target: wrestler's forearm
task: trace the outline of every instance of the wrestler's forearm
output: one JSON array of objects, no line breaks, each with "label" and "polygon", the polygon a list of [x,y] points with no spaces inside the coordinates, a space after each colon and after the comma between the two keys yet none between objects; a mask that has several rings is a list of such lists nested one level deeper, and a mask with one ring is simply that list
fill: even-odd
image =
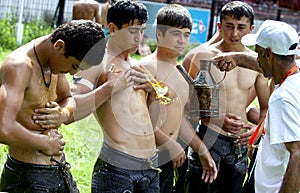
[{"label": "wrestler's forearm", "polygon": [[0,143],[4,144],[10,146],[8,147],[20,148],[24,149],[24,147],[30,151],[35,151],[39,150],[44,151],[48,151],[48,146],[47,142],[51,139],[46,135],[43,135],[34,133],[30,131],[17,122],[15,121],[12,122],[9,120],[4,121],[6,122],[5,124],[1,124],[0,135]]},{"label": "wrestler's forearm", "polygon": [[280,192],[278,193],[298,193],[300,190],[300,168],[300,158],[299,155],[297,159],[290,159],[285,176],[284,177]]},{"label": "wrestler's forearm", "polygon": [[76,102],[76,108],[74,109],[74,113],[72,121],[77,121],[82,119],[88,116],[92,113],[100,106],[110,98],[112,94],[113,87],[108,83],[105,83],[98,87],[94,90],[88,93],[82,94],[74,94],[73,96]]},{"label": "wrestler's forearm", "polygon": [[76,103],[74,98],[73,97],[69,97],[60,102],[59,103],[61,110],[61,117],[62,123],[68,124],[72,122],[73,121],[74,111],[75,107],[76,109]]},{"label": "wrestler's forearm", "polygon": [[196,134],[196,133],[193,128],[189,121],[184,117],[181,123],[180,132],[179,130],[179,135],[185,143],[189,145],[194,151],[199,153],[199,155],[202,155],[207,152],[207,149],[205,145],[202,141]]}]

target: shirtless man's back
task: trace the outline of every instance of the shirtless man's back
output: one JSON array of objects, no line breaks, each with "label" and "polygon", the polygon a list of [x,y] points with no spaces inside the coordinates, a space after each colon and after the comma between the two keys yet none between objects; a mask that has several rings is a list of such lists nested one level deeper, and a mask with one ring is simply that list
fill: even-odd
[{"label": "shirtless man's back", "polygon": [[77,20],[82,19],[96,21],[94,22],[100,23],[99,7],[99,3],[97,1],[93,0],[79,0],[75,2],[74,3],[73,7],[72,18],[73,20]]}]

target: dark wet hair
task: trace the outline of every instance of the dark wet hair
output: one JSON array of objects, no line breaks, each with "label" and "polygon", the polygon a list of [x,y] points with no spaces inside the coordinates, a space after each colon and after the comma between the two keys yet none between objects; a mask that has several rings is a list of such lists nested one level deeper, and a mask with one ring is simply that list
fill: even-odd
[{"label": "dark wet hair", "polygon": [[254,12],[252,7],[248,4],[244,2],[238,1],[231,1],[223,6],[220,12],[220,21],[222,24],[222,20],[227,16],[231,16],[239,20],[244,16],[249,19],[250,23],[250,25],[251,27],[254,23]]},{"label": "dark wet hair", "polygon": [[158,12],[157,17],[156,15],[157,23],[157,27],[164,35],[165,33],[165,32],[169,27],[184,28],[190,28],[188,29],[192,30],[192,19],[190,14],[188,10],[182,6],[177,4],[171,4],[161,8]]},{"label": "dark wet hair", "polygon": [[60,39],[64,41],[65,45],[65,52],[64,54],[66,57],[71,56],[75,57],[78,61],[84,61],[91,65],[96,65],[102,62],[105,49],[105,39],[104,32],[101,25],[89,20],[73,20],[61,25],[55,30],[54,30],[50,36],[52,44],[53,43]]},{"label": "dark wet hair", "polygon": [[137,1],[123,0],[118,0],[111,5],[108,10],[107,17],[107,23],[113,22],[120,30],[122,27],[122,25],[127,24],[132,25],[134,21],[134,20],[138,19],[139,25],[146,23],[148,19],[148,12],[146,6],[141,3]]}]

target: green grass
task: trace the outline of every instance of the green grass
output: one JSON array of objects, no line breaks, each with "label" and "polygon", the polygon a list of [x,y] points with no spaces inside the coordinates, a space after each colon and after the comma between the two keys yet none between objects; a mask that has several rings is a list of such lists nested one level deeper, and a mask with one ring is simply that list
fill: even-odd
[{"label": "green grass", "polygon": [[71,164],[71,171],[79,189],[83,193],[87,193],[91,192],[91,182],[93,167],[96,160],[99,154],[102,142],[102,132],[100,127],[93,115],[92,115],[82,120],[66,126],[65,125],[60,128],[66,142],[65,151],[67,161]]}]

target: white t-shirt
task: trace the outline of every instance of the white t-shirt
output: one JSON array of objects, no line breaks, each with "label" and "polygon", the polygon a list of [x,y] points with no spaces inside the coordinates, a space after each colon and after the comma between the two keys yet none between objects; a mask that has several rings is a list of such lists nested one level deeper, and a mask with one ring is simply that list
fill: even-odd
[{"label": "white t-shirt", "polygon": [[300,73],[290,76],[283,82],[281,86],[275,89],[269,100],[269,106],[268,115],[266,119],[264,127],[265,129],[265,134],[259,145],[256,159],[255,178],[255,193],[277,193],[280,189],[282,182],[289,160],[290,154],[284,143],[295,141],[300,141]]}]

